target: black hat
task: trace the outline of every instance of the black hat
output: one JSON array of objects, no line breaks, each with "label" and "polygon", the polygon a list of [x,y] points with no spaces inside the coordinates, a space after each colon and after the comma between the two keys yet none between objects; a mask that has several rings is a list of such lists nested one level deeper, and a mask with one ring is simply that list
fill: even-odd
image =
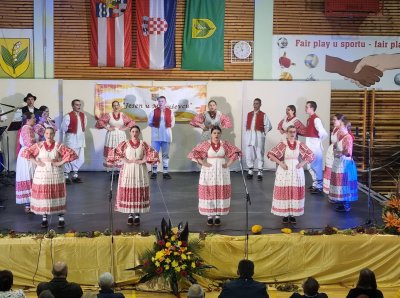
[{"label": "black hat", "polygon": [[23,98],[24,102],[27,102],[27,100],[30,96],[31,97],[35,100],[33,101],[36,101],[36,96],[35,96],[30,93],[28,93],[24,99]]}]

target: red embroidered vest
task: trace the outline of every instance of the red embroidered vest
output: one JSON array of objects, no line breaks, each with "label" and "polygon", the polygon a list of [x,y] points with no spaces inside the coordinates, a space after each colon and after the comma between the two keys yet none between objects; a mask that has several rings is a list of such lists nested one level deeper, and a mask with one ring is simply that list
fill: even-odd
[{"label": "red embroidered vest", "polygon": [[[257,131],[264,132],[264,117],[265,113],[261,111],[258,111],[256,115],[255,126],[255,130]],[[250,130],[251,129],[251,125],[253,118],[254,114],[254,110],[253,112],[249,112],[247,116],[246,129],[246,130]]]},{"label": "red embroidered vest", "polygon": [[[78,118],[75,112],[74,113],[73,111],[69,113],[70,121],[68,128],[67,133],[77,133],[78,122]],[[81,123],[82,131],[86,131],[85,130],[84,113],[80,112],[79,111],[79,116]]]},{"label": "red embroidered vest", "polygon": [[318,118],[320,118],[315,114],[313,114],[313,115],[309,117],[307,121],[306,136],[307,137],[319,138],[319,134],[316,128],[315,127],[315,119]]},{"label": "red embroidered vest", "polygon": [[[161,113],[161,109],[160,108],[156,108],[154,111],[153,120],[153,126],[159,128],[160,126]],[[172,127],[171,126],[171,111],[169,108],[165,108],[164,112],[165,122],[165,126],[168,128]]]}]

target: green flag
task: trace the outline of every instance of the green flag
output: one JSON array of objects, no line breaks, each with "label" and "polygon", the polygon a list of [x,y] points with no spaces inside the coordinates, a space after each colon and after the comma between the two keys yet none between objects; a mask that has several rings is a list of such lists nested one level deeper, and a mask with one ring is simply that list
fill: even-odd
[{"label": "green flag", "polygon": [[185,25],[184,32],[183,48],[182,69],[191,70],[224,70],[224,26],[225,4],[225,0],[187,0],[186,5]]}]

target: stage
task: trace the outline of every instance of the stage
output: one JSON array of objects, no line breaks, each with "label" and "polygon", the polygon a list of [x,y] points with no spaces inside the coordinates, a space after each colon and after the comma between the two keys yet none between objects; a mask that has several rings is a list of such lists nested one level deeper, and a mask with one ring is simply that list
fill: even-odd
[{"label": "stage", "polygon": [[[180,221],[188,221],[192,237],[199,237],[198,232],[207,232],[199,255],[208,263],[218,267],[207,272],[206,278],[199,279],[200,284],[213,290],[208,296],[217,297],[220,281],[230,278],[235,278],[237,262],[244,257],[245,206],[241,173],[232,172],[232,201],[230,214],[223,217],[221,227],[207,227],[205,216],[199,215],[197,208],[197,185],[199,173],[171,173],[172,180],[163,180],[161,173],[157,180],[151,180],[151,212],[142,216],[141,227],[126,226],[127,215],[114,213],[114,230],[133,233],[116,236],[103,236],[92,238],[71,238],[61,235],[51,239],[30,235],[20,238],[7,237],[0,239],[0,267],[13,270],[15,287],[33,288],[40,282],[51,278],[50,269],[54,261],[63,260],[69,264],[69,280],[77,282],[86,287],[88,296],[92,294],[99,274],[105,271],[111,271],[119,285],[124,286],[124,292],[135,297],[149,297],[143,291],[169,289],[158,284],[156,288],[145,285],[135,286],[135,290],[129,290],[129,285],[135,284],[140,277],[137,273],[124,270],[140,263],[139,254],[152,247],[155,240],[153,236],[132,235],[141,231],[153,232],[155,227],[159,227],[161,218],[170,218],[173,225],[177,225]],[[251,235],[249,239],[249,258],[255,262],[256,269],[255,278],[272,286],[277,282],[294,282],[298,284],[308,276],[315,276],[324,287],[332,297],[342,297],[355,282],[361,269],[367,266],[376,272],[379,287],[387,288],[387,293],[393,294],[399,286],[400,237],[390,235],[340,235],[308,236],[297,233],[283,235],[280,231],[283,226],[281,218],[270,214],[274,172],[265,172],[263,181],[247,180],[252,203],[249,209],[249,225],[258,224],[264,226],[263,235]],[[83,172],[82,177],[84,183],[67,186],[68,201],[65,232],[69,230],[84,231],[103,231],[109,226],[108,197],[110,186],[109,174],[102,172]],[[360,193],[360,200],[353,205],[350,213],[337,213],[324,196],[307,194],[305,215],[297,218],[297,226],[287,225],[297,232],[303,229],[322,229],[328,224],[343,229],[354,227],[364,223],[368,216],[366,195]],[[6,208],[0,211],[0,229],[12,229],[19,232],[47,232],[40,228],[41,216],[24,214],[23,206],[17,206],[14,201],[15,195],[13,186],[1,187],[1,198],[9,198],[4,203]],[[279,292],[274,288],[269,289],[271,297],[288,297],[289,293]],[[380,224],[381,207],[375,202],[375,217]],[[57,230],[57,216],[52,216],[49,228]],[[308,184],[311,177],[306,173]]]},{"label": "stage", "polygon": [[[172,180],[164,180],[160,172],[157,180],[150,180],[151,202],[150,213],[141,215],[141,225],[137,227],[127,226],[127,214],[113,212],[114,230],[129,231],[153,231],[163,217],[170,220],[174,226],[183,221],[188,221],[191,232],[205,232],[229,235],[243,235],[245,231],[245,193],[240,172],[231,172],[232,194],[230,214],[222,217],[222,225],[218,227],[210,227],[206,225],[206,217],[199,214],[197,206],[198,202],[197,191],[199,172],[183,173],[172,172]],[[81,172],[84,183],[67,185],[67,212],[65,216],[66,226],[64,230],[87,231],[103,231],[110,226],[109,206],[110,174],[103,172]],[[364,224],[369,217],[367,199],[366,195],[359,191],[359,200],[352,204],[351,212],[345,213],[334,212],[334,205],[330,204],[325,195],[313,195],[306,191],[305,214],[297,218],[297,224],[289,226],[296,231],[304,229],[321,229],[328,225],[343,229],[349,228]],[[262,225],[264,229],[263,233],[279,233],[284,226],[281,222],[282,218],[270,213],[275,172],[271,171],[265,171],[263,181],[257,181],[256,177],[251,180],[246,180],[251,200],[249,208],[249,226],[256,224]],[[0,230],[10,229],[19,232],[34,232],[47,231],[40,227],[41,217],[33,214],[25,215],[24,206],[15,204],[15,187],[0,185],[1,189],[0,195],[4,202],[5,209],[0,209]],[[374,201],[375,211],[371,218],[381,225],[381,206]],[[58,217],[54,214],[50,219],[49,229],[57,229]],[[306,170],[306,186],[311,184],[311,177]],[[113,199],[115,198],[117,183],[115,180],[113,187]]]}]

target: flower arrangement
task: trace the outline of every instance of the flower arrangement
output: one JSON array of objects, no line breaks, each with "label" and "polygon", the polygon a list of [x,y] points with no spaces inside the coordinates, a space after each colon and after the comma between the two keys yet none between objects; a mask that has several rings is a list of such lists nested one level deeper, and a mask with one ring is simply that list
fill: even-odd
[{"label": "flower arrangement", "polygon": [[143,264],[127,270],[140,270],[144,274],[138,282],[141,283],[152,280],[157,281],[160,277],[170,284],[173,294],[179,298],[178,282],[184,278],[188,280],[192,283],[197,283],[192,275],[202,275],[206,269],[216,268],[205,264],[202,259],[196,254],[200,248],[201,243],[200,239],[188,240],[189,235],[188,222],[184,227],[181,222],[176,229],[171,227],[171,222],[168,223],[162,218],[161,227],[161,231],[156,231],[156,241],[153,246],[153,249],[145,252],[140,258]]},{"label": "flower arrangement", "polygon": [[400,193],[395,193],[397,194],[392,195],[391,199],[387,201],[382,211],[382,217],[385,224],[385,231],[390,234],[400,235]]}]

